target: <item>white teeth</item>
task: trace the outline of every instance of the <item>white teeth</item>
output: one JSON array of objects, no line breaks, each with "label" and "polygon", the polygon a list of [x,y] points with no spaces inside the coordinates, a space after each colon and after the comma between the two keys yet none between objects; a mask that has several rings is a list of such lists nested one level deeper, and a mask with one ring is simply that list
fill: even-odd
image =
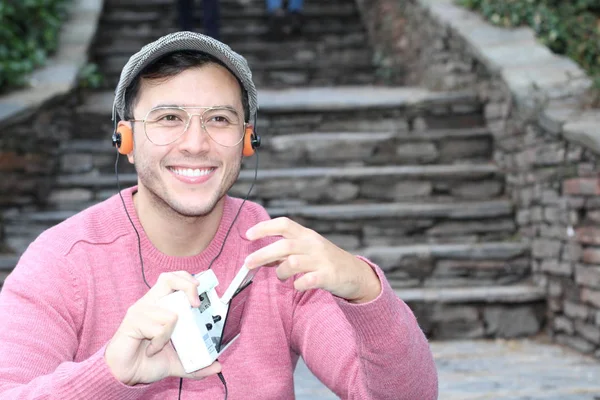
[{"label": "white teeth", "polygon": [[189,169],[191,168],[184,169],[180,169],[170,168],[175,174],[190,177],[198,177],[200,176],[207,175],[212,172],[212,168],[210,169]]}]

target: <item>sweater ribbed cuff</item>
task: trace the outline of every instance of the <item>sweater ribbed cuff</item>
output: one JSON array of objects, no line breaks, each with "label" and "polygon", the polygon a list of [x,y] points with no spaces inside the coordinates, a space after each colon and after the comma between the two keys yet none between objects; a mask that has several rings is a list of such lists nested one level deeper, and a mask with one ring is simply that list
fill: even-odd
[{"label": "sweater ribbed cuff", "polygon": [[402,335],[405,331],[410,329],[410,324],[408,319],[414,319],[414,316],[408,307],[396,294],[391,287],[385,276],[384,272],[378,266],[362,256],[356,256],[371,266],[377,275],[380,281],[382,290],[378,297],[368,303],[355,304],[336,297],[337,302],[346,317],[353,327],[360,342],[376,343],[380,343],[382,338],[390,332],[390,324],[396,324],[394,331]]},{"label": "sweater ribbed cuff", "polygon": [[108,400],[130,400],[141,399],[150,387],[150,385],[144,384],[133,386],[126,385],[118,381],[111,372],[105,360],[104,356],[106,345],[86,360],[78,364],[79,373],[73,375],[72,370],[65,371],[59,379],[55,393],[57,398],[68,400],[73,399],[77,399],[90,398]]}]

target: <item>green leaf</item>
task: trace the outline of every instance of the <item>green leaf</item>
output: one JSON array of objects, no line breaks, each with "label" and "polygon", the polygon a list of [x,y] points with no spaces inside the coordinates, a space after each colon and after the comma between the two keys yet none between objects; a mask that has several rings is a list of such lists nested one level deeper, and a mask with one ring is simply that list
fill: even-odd
[{"label": "green leaf", "polygon": [[581,66],[589,75],[600,79],[600,38],[600,0],[506,0],[502,1],[490,0],[458,0],[459,4],[479,12],[485,18],[494,24],[510,27],[524,25],[531,27],[535,32],[540,43],[547,45],[552,51],[569,56]]},{"label": "green leaf", "polygon": [[65,20],[68,9],[73,3],[69,0],[26,0],[10,1],[0,0],[0,93],[26,84],[26,77],[32,70],[44,64],[48,55],[55,51],[58,44],[58,35],[61,25]]}]

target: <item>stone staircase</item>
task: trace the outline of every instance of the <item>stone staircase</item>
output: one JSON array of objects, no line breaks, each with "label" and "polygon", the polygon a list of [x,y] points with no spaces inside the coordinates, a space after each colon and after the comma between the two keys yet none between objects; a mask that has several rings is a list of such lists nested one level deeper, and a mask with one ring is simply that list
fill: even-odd
[{"label": "stone staircase", "polygon": [[[221,40],[246,57],[252,69],[256,85],[262,87],[309,85],[316,86],[342,84],[369,84],[375,81],[372,56],[356,5],[351,0],[333,0],[326,2],[306,2],[303,13],[305,17],[302,36],[287,38],[282,41],[270,41],[267,37],[267,16],[264,0],[221,0]],[[163,35],[177,30],[176,6],[174,0],[144,0],[142,8],[139,0],[106,0],[94,46],[92,58],[99,66],[106,79],[105,88],[114,89],[122,68],[130,56],[145,44]],[[202,28],[202,8],[198,2],[197,11],[194,16],[199,32]]]},{"label": "stone staircase", "polygon": [[[248,57],[255,69],[259,91],[258,129],[263,138],[257,183],[250,198],[264,205],[272,217],[289,216],[350,251],[367,256],[382,267],[398,293],[414,310],[424,331],[432,338],[511,337],[538,333],[543,322],[544,293],[530,282],[529,246],[516,237],[512,202],[504,195],[504,177],[492,162],[493,137],[484,126],[481,106],[473,92],[432,93],[419,88],[396,88],[358,84],[375,82],[373,65],[362,65],[362,58],[340,63],[338,69],[322,65],[336,60],[331,50],[370,53],[353,1],[335,0],[324,5],[307,3],[307,34],[284,45],[264,41],[261,22],[265,17],[262,1],[223,0],[223,39]],[[61,169],[46,209],[5,214],[7,244],[19,253],[44,229],[117,192],[114,173],[115,151],[110,145],[112,90],[88,94],[86,102],[74,112],[75,126],[87,126],[91,129],[77,134],[60,149]],[[139,2],[107,0],[94,54],[108,77],[114,79],[123,55],[109,56],[108,48],[118,48],[127,55],[145,42],[173,28],[169,13],[161,11],[167,0],[145,1],[144,11],[134,12]],[[255,159],[245,160],[240,178],[229,193],[244,197],[253,179]],[[121,187],[136,184],[136,174],[123,157],[119,166]],[[16,263],[16,256],[0,257],[0,277],[5,276]],[[317,55],[311,68],[293,58],[312,51]],[[292,75],[303,76],[302,80],[281,79]],[[121,24],[118,33],[109,27]],[[319,24],[329,18],[338,22]],[[289,88],[293,82],[303,88]]]}]

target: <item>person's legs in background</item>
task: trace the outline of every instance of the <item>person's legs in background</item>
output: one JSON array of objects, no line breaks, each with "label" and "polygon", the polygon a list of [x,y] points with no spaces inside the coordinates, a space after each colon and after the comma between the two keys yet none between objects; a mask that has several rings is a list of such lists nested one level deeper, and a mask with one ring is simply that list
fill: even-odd
[{"label": "person's legs in background", "polygon": [[303,0],[287,0],[289,1],[288,6],[288,11],[291,13],[298,12],[302,12],[303,2]]},{"label": "person's legs in background", "polygon": [[302,14],[303,0],[288,0],[288,11],[290,14],[291,33],[296,34],[300,33],[302,28],[303,22]]},{"label": "person's legs in background", "polygon": [[268,23],[269,35],[274,39],[279,39],[279,36],[283,33],[285,13],[283,9],[283,0],[266,0],[266,7],[268,15]]},{"label": "person's legs in background", "polygon": [[204,32],[205,34],[214,38],[220,41],[220,13],[219,0],[203,0],[203,20]]},{"label": "person's legs in background", "polygon": [[283,0],[266,0],[266,5],[267,11],[270,15],[271,14],[277,10],[280,9],[282,9],[283,4]]},{"label": "person's legs in background", "polygon": [[193,31],[194,28],[193,13],[194,0],[177,0],[177,7],[179,27],[181,31]]}]

